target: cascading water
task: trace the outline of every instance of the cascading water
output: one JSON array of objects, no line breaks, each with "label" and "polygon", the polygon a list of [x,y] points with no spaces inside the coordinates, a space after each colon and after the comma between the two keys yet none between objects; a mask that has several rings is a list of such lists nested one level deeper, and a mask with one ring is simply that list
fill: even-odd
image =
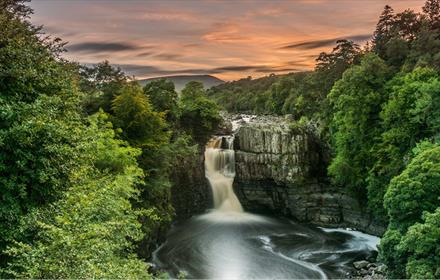
[{"label": "cascading water", "polygon": [[154,263],[175,277],[184,272],[185,278],[206,279],[306,279],[345,278],[347,272],[351,270],[353,261],[367,257],[375,250],[379,239],[362,233],[331,229],[323,229],[300,224],[283,219],[270,218],[245,212],[233,190],[233,183],[235,175],[235,153],[233,149],[234,135],[213,137],[206,146],[205,155],[205,173],[212,189],[214,204],[214,209],[204,214],[196,216],[182,223],[178,223],[169,233],[166,242],[154,253]]},{"label": "cascading water", "polygon": [[205,173],[212,189],[214,203],[214,207],[216,210],[228,212],[244,212],[238,199],[233,190],[233,182],[235,175],[235,154],[233,148],[233,136],[218,136],[210,140],[206,146],[205,155]]}]

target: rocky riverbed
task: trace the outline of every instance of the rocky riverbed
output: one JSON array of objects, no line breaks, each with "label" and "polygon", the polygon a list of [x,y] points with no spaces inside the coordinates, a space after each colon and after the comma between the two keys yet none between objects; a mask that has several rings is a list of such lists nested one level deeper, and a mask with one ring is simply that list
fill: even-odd
[{"label": "rocky riverbed", "polygon": [[373,260],[360,260],[362,261],[357,261],[353,263],[354,270],[353,272],[348,274],[346,278],[355,279],[386,279],[386,275],[387,269],[386,265],[379,262],[377,262]]}]

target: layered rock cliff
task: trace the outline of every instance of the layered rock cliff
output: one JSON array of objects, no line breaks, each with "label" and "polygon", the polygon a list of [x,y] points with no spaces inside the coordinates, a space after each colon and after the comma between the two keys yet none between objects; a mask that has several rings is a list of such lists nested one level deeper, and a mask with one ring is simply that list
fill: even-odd
[{"label": "layered rock cliff", "polygon": [[171,192],[171,196],[172,204],[175,210],[176,216],[176,220],[184,220],[194,215],[203,213],[212,203],[210,188],[205,177],[204,158],[204,147],[199,147],[197,153],[194,154],[182,160],[176,168],[172,172],[170,177],[172,183]]},{"label": "layered rock cliff", "polygon": [[236,175],[234,183],[234,189],[245,209],[252,212],[275,212],[286,216],[293,217],[300,221],[309,222],[326,226],[343,226],[354,227],[375,234],[380,234],[384,231],[384,227],[375,223],[353,196],[346,193],[343,188],[338,188],[331,185],[326,176],[326,168],[328,161],[327,150],[321,142],[312,126],[305,126],[301,128],[293,126],[291,122],[283,118],[271,117],[260,117],[248,123],[243,123],[236,133],[234,144],[235,153]]}]

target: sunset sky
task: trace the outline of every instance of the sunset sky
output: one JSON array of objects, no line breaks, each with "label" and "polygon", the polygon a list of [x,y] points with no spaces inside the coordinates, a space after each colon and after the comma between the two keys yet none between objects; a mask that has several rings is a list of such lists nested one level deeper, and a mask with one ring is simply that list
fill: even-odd
[{"label": "sunset sky", "polygon": [[35,13],[32,18],[33,23],[45,25],[45,31],[68,42],[66,57],[80,63],[93,64],[107,59],[113,64],[119,65],[124,71],[139,78],[186,74],[210,74],[225,80],[231,80],[249,76],[257,77],[275,73],[282,73],[312,69],[314,65],[314,59],[321,51],[330,51],[337,39],[348,38],[362,44],[370,38],[384,5],[389,4],[398,12],[408,8],[420,11],[425,0],[315,0],[269,1],[257,0],[253,1],[213,0],[202,1],[170,0],[157,1],[55,0],[33,0],[31,4]]}]

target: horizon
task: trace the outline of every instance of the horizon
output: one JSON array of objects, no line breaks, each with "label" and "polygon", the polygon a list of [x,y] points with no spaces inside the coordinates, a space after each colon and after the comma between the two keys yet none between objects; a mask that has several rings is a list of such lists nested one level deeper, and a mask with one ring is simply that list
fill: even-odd
[{"label": "horizon", "polygon": [[105,60],[120,68],[129,75],[133,75],[138,79],[145,79],[170,76],[210,75],[225,81],[235,80],[248,77],[257,78],[268,75],[313,70],[316,57],[322,52],[331,52],[337,39],[350,39],[362,46],[371,39],[375,26],[384,6],[388,3],[397,13],[409,8],[420,12],[425,0],[389,1],[378,0],[360,1],[339,0],[335,1],[317,0],[281,1],[242,1],[238,2],[216,1],[127,1],[121,2],[108,0],[76,1],[33,0],[30,5],[35,10],[30,22],[44,26],[44,31],[65,41],[68,52],[63,55],[68,59],[83,64],[96,64]]}]

